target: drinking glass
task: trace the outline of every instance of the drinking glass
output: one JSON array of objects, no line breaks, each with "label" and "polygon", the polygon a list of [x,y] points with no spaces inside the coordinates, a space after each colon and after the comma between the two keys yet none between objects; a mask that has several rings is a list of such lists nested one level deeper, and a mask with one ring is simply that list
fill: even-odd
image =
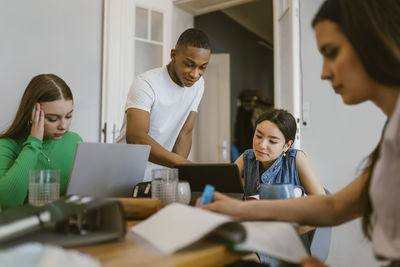
[{"label": "drinking glass", "polygon": [[152,198],[156,198],[161,199],[161,182],[162,178],[161,177],[158,173],[157,171],[156,173],[154,172],[158,170],[153,170],[152,173],[151,191],[151,194]]},{"label": "drinking glass", "polygon": [[60,170],[48,169],[44,169],[40,170],[30,170],[29,183],[29,195],[28,199],[30,204],[36,206],[40,206],[59,199],[60,193]]},{"label": "drinking glass", "polygon": [[170,203],[177,202],[178,174],[178,169],[172,168],[164,168],[162,169],[156,169],[152,170],[152,197],[159,198],[164,206]]},{"label": "drinking glass", "polygon": [[186,204],[186,205],[190,203],[191,197],[191,191],[189,183],[186,181],[179,181],[178,184],[178,195],[177,200],[179,203]]}]

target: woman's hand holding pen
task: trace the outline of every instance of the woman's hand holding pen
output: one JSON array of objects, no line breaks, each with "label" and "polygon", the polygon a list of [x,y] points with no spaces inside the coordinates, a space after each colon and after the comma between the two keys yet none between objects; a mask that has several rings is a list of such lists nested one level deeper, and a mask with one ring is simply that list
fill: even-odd
[{"label": "woman's hand holding pen", "polygon": [[[225,214],[230,216],[234,218],[236,220],[241,220],[242,218],[241,213],[244,209],[243,204],[244,206],[245,202],[231,198],[219,192],[214,192],[212,202],[207,204],[204,204],[201,208],[212,211]],[[199,197],[196,202],[196,207],[199,207],[200,201],[201,201],[201,197]]]}]

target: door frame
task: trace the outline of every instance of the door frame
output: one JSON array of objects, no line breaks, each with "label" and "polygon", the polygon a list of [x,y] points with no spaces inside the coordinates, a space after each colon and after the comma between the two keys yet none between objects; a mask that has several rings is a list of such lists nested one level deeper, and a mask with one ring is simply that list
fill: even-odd
[{"label": "door frame", "polygon": [[[274,102],[275,108],[284,109],[288,110],[294,117],[296,121],[297,129],[293,147],[297,148],[301,148],[301,134],[302,114],[302,99],[301,76],[300,51],[300,28],[299,5],[299,0],[273,0],[274,48]],[[287,66],[281,55],[281,52],[289,55],[288,64]],[[284,86],[281,81],[288,79],[290,80],[289,88],[283,88]],[[289,47],[288,51],[282,51],[283,47],[282,43],[288,43]],[[288,39],[281,40],[282,33],[286,33]],[[287,15],[288,23],[286,26],[283,20]],[[284,101],[284,97],[289,97],[289,101]],[[289,96],[284,95],[289,91]]]},{"label": "door frame", "polygon": [[134,80],[134,71],[135,31],[135,8],[138,6],[162,12],[163,14],[163,54],[162,59],[163,65],[167,64],[170,58],[172,22],[172,2],[163,0],[104,0],[103,51],[103,56],[101,104],[101,131],[100,136],[101,142],[112,143],[118,135],[122,124],[125,113],[125,106],[126,100],[130,87]]}]

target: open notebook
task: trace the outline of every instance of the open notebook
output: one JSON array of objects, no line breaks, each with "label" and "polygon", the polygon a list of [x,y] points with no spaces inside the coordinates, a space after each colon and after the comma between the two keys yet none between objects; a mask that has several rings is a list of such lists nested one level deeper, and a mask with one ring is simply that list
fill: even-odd
[{"label": "open notebook", "polygon": [[282,222],[268,222],[264,221],[250,222],[239,222],[233,221],[231,217],[196,208],[176,203],[173,203],[165,207],[149,218],[141,223],[132,227],[128,233],[128,238],[145,247],[163,253],[172,253],[189,246],[206,237],[212,237],[213,240],[219,240],[234,250],[264,253],[288,262],[298,263],[300,258],[307,257],[308,254],[293,224]]}]

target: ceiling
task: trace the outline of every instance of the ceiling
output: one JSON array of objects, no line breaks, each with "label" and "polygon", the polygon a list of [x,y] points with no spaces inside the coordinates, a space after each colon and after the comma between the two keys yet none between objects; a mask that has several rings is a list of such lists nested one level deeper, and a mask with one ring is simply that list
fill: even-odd
[{"label": "ceiling", "polygon": [[221,11],[235,21],[247,29],[260,37],[270,44],[273,44],[273,19],[272,0],[174,0],[174,4],[178,7],[195,16],[217,11]]}]

